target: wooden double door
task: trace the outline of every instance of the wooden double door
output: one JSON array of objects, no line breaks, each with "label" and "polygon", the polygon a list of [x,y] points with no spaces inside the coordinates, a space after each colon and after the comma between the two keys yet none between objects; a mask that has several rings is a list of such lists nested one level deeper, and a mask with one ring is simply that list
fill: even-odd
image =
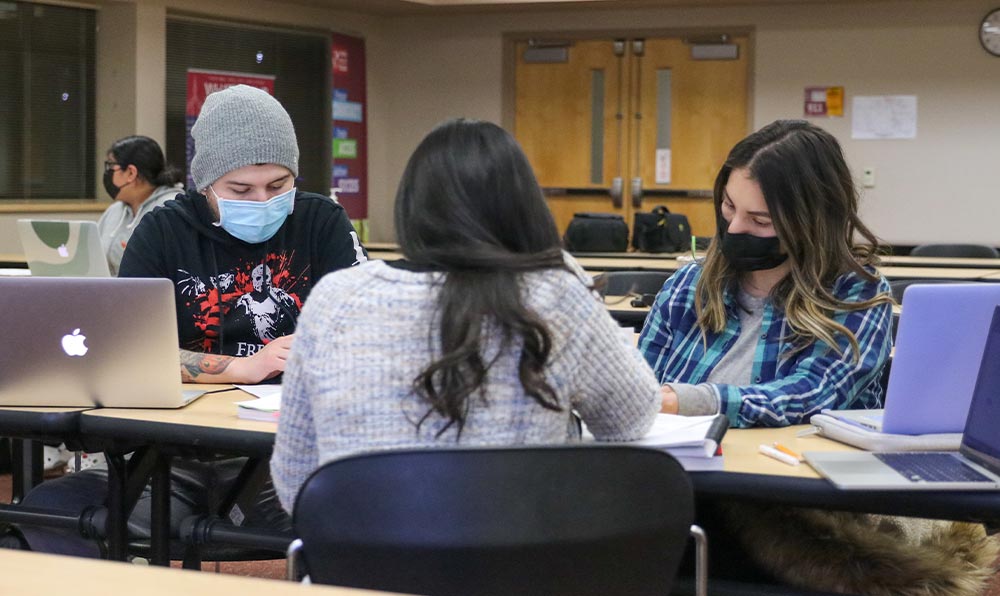
[{"label": "wooden double door", "polygon": [[576,212],[604,212],[621,214],[631,227],[634,214],[665,204],[671,211],[688,215],[694,235],[712,236],[716,228],[711,195],[715,177],[730,148],[748,133],[748,37],[726,37],[712,44],[699,43],[680,38],[574,40],[569,42],[518,42],[516,48],[514,133],[534,168],[562,234]]}]

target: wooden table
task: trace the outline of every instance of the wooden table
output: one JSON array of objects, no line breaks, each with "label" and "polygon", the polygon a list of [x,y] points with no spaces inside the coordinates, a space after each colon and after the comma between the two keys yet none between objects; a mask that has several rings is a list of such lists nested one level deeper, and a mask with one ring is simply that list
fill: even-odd
[{"label": "wooden table", "polygon": [[[690,251],[670,252],[654,253],[633,251],[627,252],[572,252],[573,258],[608,258],[633,260],[652,259],[674,259],[682,255],[691,255]],[[694,256],[701,257],[705,257],[704,251],[697,251]]]},{"label": "wooden table", "polygon": [[842,490],[820,477],[806,464],[791,466],[757,453],[760,444],[770,445],[776,441],[800,453],[807,451],[851,451],[855,448],[814,435],[799,437],[799,433],[811,429],[810,424],[789,427],[730,430],[723,441],[724,472],[694,472],[690,474],[697,498],[713,500],[736,500],[793,506],[810,507],[891,515],[913,516],[949,520],[997,523],[1000,519],[1000,500],[994,491],[916,491]]},{"label": "wooden table", "polygon": [[[1000,281],[1000,260],[988,259],[936,259],[927,264],[929,258],[915,257],[897,257],[893,260],[904,259],[906,264],[884,264],[877,269],[888,279],[924,279],[966,281]],[[593,276],[605,271],[646,270],[674,272],[687,263],[687,253],[668,254],[630,253],[584,253],[575,257],[579,264]],[[395,260],[403,258],[402,254],[393,250],[376,250],[368,248],[370,259]],[[983,267],[982,261],[998,262],[995,266]],[[963,266],[944,265],[935,261],[953,262]]]},{"label": "wooden table", "polygon": [[332,586],[306,585],[295,582],[205,572],[189,571],[83,558],[20,551],[4,550],[0,560],[0,594],[11,595],[45,594],[62,594],[76,596],[103,596],[118,593],[152,596],[218,595],[261,596],[373,596],[389,593]]},{"label": "wooden table", "polygon": [[[1000,269],[1000,259],[978,258],[932,257],[884,255],[879,257],[883,266],[906,267]],[[634,251],[636,252],[572,252],[573,256],[578,259],[585,258],[604,258],[633,261],[638,260],[672,259],[682,255],[689,255],[690,251],[685,251],[673,253],[651,253]],[[701,250],[695,253],[697,257],[704,257],[705,253]]]},{"label": "wooden table", "polygon": [[684,263],[679,262],[677,258],[667,257],[648,258],[598,257],[586,256],[588,257],[575,257],[577,261],[584,269],[604,271],[632,270],[677,271]]},{"label": "wooden table", "polygon": [[[176,455],[207,455],[228,454],[249,457],[236,484],[212,513],[241,526],[242,511],[249,508],[268,476],[269,460],[277,427],[276,423],[245,420],[238,417],[235,402],[252,398],[246,393],[236,389],[205,395],[182,409],[135,409],[107,408],[84,411],[80,417],[80,433],[88,441],[99,445],[106,454],[109,468],[108,525],[108,549],[110,558],[124,559],[127,553],[127,516],[143,488],[151,479],[151,562],[162,565],[169,563],[170,521],[170,477],[171,459]],[[287,545],[291,537],[273,536],[276,541]],[[125,464],[124,454],[134,450],[136,454]]]},{"label": "wooden table", "polygon": [[821,477],[807,464],[803,463],[797,466],[789,465],[759,453],[758,448],[761,444],[771,445],[776,441],[800,454],[806,451],[859,451],[854,447],[824,438],[815,433],[800,438],[798,434],[812,428],[808,424],[779,428],[736,429],[728,431],[723,441],[724,471],[731,472],[817,479]]},{"label": "wooden table", "polygon": [[369,251],[398,252],[400,247],[397,243],[389,242],[366,242],[364,245],[365,249]]},{"label": "wooden table", "polygon": [[966,268],[936,267],[894,266],[881,266],[877,269],[888,279],[929,279],[963,281],[989,281],[990,276],[995,275],[1000,276],[1000,269]]},{"label": "wooden table", "polygon": [[970,268],[1000,269],[1000,259],[988,258],[965,258],[943,257],[899,256],[888,255],[879,257],[885,266],[924,267]]},{"label": "wooden table", "polygon": [[9,253],[0,253],[0,267],[27,268],[27,262],[26,258],[23,254]]},{"label": "wooden table", "polygon": [[79,415],[87,408],[71,407],[1,407],[0,412],[0,436],[10,437],[12,450],[12,498],[15,502],[19,501],[36,485],[42,481],[43,469],[43,440],[57,443],[66,442],[73,448],[78,448]]},{"label": "wooden table", "polygon": [[[195,444],[203,448],[249,455],[268,455],[278,426],[274,423],[242,419],[238,417],[235,402],[253,399],[245,392],[234,388],[226,391],[204,395],[185,407],[177,409],[149,409],[107,408],[86,410],[81,417],[81,432],[90,435],[112,435],[123,442],[142,441],[161,441],[182,444]],[[214,387],[211,385],[185,385],[185,388],[202,387]]]},{"label": "wooden table", "polygon": [[385,250],[373,249],[366,246],[366,249],[370,260],[381,260],[390,261],[402,259],[403,257],[402,253],[395,249]]}]

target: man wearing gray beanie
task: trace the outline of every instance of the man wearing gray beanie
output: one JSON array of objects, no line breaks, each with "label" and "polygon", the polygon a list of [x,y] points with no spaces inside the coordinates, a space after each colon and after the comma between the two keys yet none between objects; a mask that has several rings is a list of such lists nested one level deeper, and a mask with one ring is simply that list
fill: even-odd
[{"label": "man wearing gray beanie", "polygon": [[292,121],[280,103],[264,91],[245,85],[237,85],[209,95],[205,101],[200,115],[191,132],[195,145],[196,153],[191,164],[191,174],[197,189],[204,191],[208,186],[227,173],[249,165],[269,163],[284,166],[294,177],[298,175],[299,150]]},{"label": "man wearing gray beanie", "polygon": [[196,147],[190,170],[196,186],[168,207],[150,214],[136,229],[122,260],[121,277],[167,277],[175,282],[184,381],[206,383],[256,383],[278,376],[283,370],[298,313],[314,283],[326,273],[368,260],[344,209],[326,197],[295,190],[299,153],[293,122],[281,104],[266,92],[244,84],[209,94],[191,131]]},{"label": "man wearing gray beanie", "polygon": [[[260,89],[239,85],[209,95],[191,132],[196,146],[190,170],[196,186],[143,217],[127,245],[118,274],[122,277],[164,277],[174,283],[181,356],[181,375],[185,382],[250,384],[278,380],[283,371],[299,313],[312,288],[324,274],[368,260],[344,209],[327,197],[295,189],[299,152],[292,120],[278,101]],[[246,458],[233,458],[206,463],[179,459],[172,465],[171,519],[179,520],[190,515],[207,512],[208,489],[192,479],[199,478],[225,492]],[[41,484],[23,502],[70,511],[105,502],[107,482],[93,477],[107,472],[90,469]],[[20,529],[31,550],[99,557],[98,545],[73,531],[24,526]],[[287,529],[290,523],[268,483],[253,507],[247,508],[245,525]],[[149,491],[144,492],[129,521],[130,528],[150,528]]]}]

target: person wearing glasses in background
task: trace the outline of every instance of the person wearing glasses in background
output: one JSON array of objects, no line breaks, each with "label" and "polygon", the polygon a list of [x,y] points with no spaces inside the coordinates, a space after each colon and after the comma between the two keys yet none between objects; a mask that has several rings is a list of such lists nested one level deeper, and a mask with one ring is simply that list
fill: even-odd
[{"label": "person wearing glasses in background", "polygon": [[[114,202],[103,212],[98,221],[98,233],[112,276],[117,276],[126,244],[142,217],[182,192],[179,184],[182,179],[180,171],[166,163],[161,149],[155,140],[145,136],[133,135],[115,141],[107,152],[104,164],[103,187]],[[72,460],[73,454],[63,446],[44,445],[45,470],[51,470],[64,466]],[[88,454],[82,463],[88,467],[104,465],[103,454]]]},{"label": "person wearing glasses in background", "polygon": [[136,135],[123,138],[114,142],[108,152],[104,164],[103,187],[114,201],[104,212],[98,221],[99,233],[112,275],[117,275],[125,248],[134,230],[144,216],[184,191],[178,186],[182,179],[180,171],[165,162],[163,152],[155,140],[145,136]]}]

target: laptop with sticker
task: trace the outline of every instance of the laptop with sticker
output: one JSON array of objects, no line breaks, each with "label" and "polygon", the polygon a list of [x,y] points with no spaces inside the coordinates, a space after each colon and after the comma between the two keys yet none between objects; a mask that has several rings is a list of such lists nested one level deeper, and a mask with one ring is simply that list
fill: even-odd
[{"label": "laptop with sticker", "polygon": [[0,278],[0,312],[8,313],[4,327],[4,341],[0,343],[0,406],[57,406],[143,408],[178,408],[205,392],[185,390],[181,382],[178,337],[172,284],[168,279],[30,277]]},{"label": "laptop with sticker", "polygon": [[847,489],[890,490],[1000,490],[1000,432],[997,432],[996,421],[1000,419],[1000,307],[994,307],[984,352],[978,360],[980,364],[959,452],[907,452],[891,453],[869,452],[805,452],[804,457],[816,471],[840,488]]},{"label": "laptop with sticker", "polygon": [[19,219],[17,223],[19,236],[32,276],[70,277],[111,277],[110,271],[105,252],[101,244],[96,221],[84,221]]}]

